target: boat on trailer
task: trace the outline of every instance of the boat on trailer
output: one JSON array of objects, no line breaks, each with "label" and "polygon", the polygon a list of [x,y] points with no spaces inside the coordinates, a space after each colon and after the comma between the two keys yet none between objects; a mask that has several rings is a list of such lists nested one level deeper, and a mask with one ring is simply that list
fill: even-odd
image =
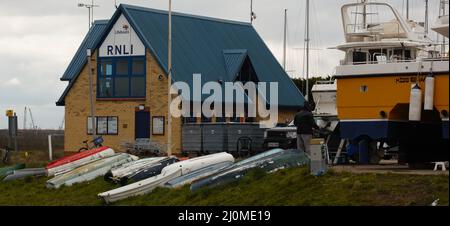
[{"label": "boat on trailer", "polygon": [[176,178],[190,173],[202,168],[208,167],[208,166],[224,162],[234,161],[234,157],[227,153],[219,153],[211,155],[199,157],[183,161],[170,165],[164,168],[160,174],[132,184],[109,191],[98,194],[98,197],[105,201],[106,203],[110,203],[131,197],[135,196],[142,195],[152,192],[156,188],[162,186],[168,182]]}]

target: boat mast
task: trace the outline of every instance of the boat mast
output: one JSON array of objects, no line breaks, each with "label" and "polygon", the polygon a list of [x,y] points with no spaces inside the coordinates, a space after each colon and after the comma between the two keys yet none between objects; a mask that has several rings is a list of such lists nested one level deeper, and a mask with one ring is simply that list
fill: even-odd
[{"label": "boat mast", "polygon": [[285,9],[284,20],[284,36],[283,53],[283,68],[286,72],[286,56],[287,40],[287,9]]},{"label": "boat mast", "polygon": [[428,6],[429,4],[428,5],[429,1],[427,0],[425,0],[425,21],[424,23],[425,35],[428,35],[429,23],[429,10]]},{"label": "boat mast", "polygon": [[[446,3],[449,1],[447,0],[441,0],[440,3],[439,17],[441,17],[445,15],[446,15],[447,11],[446,13]],[[441,35],[443,42],[442,41],[442,46],[441,51],[444,56],[446,53],[446,40],[445,36]]]},{"label": "boat mast", "polygon": [[406,17],[409,22],[409,0],[406,0]]},{"label": "boat mast", "polygon": [[310,20],[309,22],[310,17],[309,12],[310,14],[310,8],[309,4],[310,4],[309,0],[306,0],[306,40],[305,38],[306,46],[306,86],[305,97],[306,101],[309,101],[309,60],[310,36],[309,28],[310,24]]},{"label": "boat mast", "polygon": [[367,25],[366,27],[367,23],[367,11],[366,0],[364,0],[362,1],[363,5],[363,10],[362,14],[363,18],[363,29],[366,29]]}]

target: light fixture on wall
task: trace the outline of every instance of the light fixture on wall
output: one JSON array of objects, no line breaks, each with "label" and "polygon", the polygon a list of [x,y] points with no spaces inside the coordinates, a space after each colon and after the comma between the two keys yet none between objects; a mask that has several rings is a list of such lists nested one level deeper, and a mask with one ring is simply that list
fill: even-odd
[{"label": "light fixture on wall", "polygon": [[145,105],[140,105],[139,104],[138,109],[141,111],[145,110]]},{"label": "light fixture on wall", "polygon": [[158,78],[159,81],[162,81],[163,79],[163,75],[159,75]]}]

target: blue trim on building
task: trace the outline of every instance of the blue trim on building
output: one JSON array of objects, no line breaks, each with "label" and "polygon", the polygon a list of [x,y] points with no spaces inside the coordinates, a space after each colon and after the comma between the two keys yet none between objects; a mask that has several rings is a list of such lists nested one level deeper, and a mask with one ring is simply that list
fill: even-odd
[{"label": "blue trim on building", "polygon": [[92,49],[97,43],[103,32],[107,26],[109,20],[97,20],[90,29],[80,46],[60,80],[63,81],[70,81],[80,73],[87,61],[86,57],[86,53],[87,49]]},{"label": "blue trim on building", "polygon": [[[146,83],[147,78],[146,74],[146,66],[147,64],[145,56],[127,56],[123,57],[99,57],[97,63],[97,81],[100,81],[99,78],[105,75],[101,75],[101,63],[105,61],[111,61],[112,65],[112,74],[108,76],[106,74],[105,77],[112,78],[113,82],[112,83],[112,90],[113,92],[111,97],[104,97],[100,96],[100,92],[98,91],[100,86],[100,82],[98,82],[96,87],[97,91],[97,99],[103,99],[101,98],[110,99],[115,99],[138,98],[146,98],[146,93],[142,96],[132,96],[131,77],[137,77],[144,78],[144,90],[148,89]],[[131,94],[127,96],[122,96],[116,95],[115,90],[115,78],[129,78],[128,87],[128,92]],[[121,75],[116,75],[117,66],[116,61],[126,60],[128,63],[127,74]],[[143,74],[135,74],[132,72],[133,66],[133,60],[143,60]]]}]

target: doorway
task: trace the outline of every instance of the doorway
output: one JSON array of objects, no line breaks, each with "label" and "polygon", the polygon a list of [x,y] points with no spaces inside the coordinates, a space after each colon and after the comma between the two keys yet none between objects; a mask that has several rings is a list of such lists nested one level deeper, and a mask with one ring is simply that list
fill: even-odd
[{"label": "doorway", "polygon": [[136,111],[135,114],[135,138],[138,139],[146,138],[150,138],[150,112],[148,111]]}]

